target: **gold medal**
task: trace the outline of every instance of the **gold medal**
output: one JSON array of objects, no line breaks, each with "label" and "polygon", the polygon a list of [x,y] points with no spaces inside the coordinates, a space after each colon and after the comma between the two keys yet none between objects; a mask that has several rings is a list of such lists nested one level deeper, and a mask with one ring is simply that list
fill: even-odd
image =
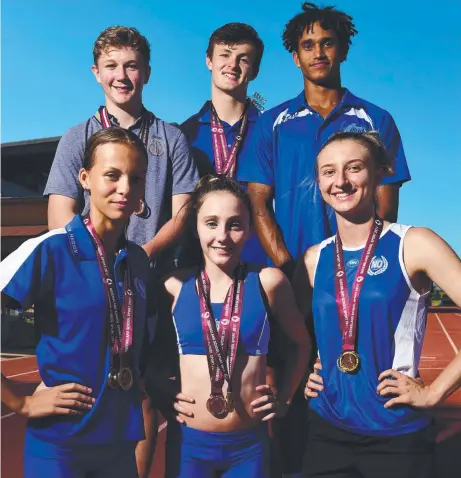
[{"label": "gold medal", "polygon": [[358,353],[353,350],[349,350],[351,351],[346,351],[342,352],[337,361],[337,365],[340,370],[345,373],[353,373],[357,372],[360,366],[360,359]]}]

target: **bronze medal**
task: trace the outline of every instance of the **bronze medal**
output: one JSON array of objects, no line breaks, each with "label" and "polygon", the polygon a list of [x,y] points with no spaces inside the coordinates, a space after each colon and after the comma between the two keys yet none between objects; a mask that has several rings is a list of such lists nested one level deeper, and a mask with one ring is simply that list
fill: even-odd
[{"label": "bronze medal", "polygon": [[228,391],[226,395],[226,403],[228,412],[231,413],[233,412],[235,408],[233,399],[232,392],[230,392]]},{"label": "bronze medal", "polygon": [[226,401],[223,395],[210,395],[210,396],[206,403],[207,409],[215,418],[221,419],[225,418],[228,414],[227,406]]},{"label": "bronze medal", "polygon": [[124,367],[118,372],[117,377],[117,382],[121,389],[125,391],[130,390],[133,384],[133,375],[131,369],[128,367]]},{"label": "bronze medal", "polygon": [[360,359],[358,354],[355,351],[351,350],[349,351],[345,351],[339,356],[337,361],[337,365],[340,370],[345,373],[353,373],[357,372],[360,366]]}]

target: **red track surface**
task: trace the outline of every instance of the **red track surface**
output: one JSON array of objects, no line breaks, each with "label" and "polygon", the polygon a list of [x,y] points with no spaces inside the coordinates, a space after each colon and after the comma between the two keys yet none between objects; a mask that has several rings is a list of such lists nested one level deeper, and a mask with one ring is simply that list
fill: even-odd
[{"label": "red track surface", "polygon": [[[425,382],[430,383],[453,358],[457,350],[461,349],[461,313],[451,311],[447,313],[430,313],[428,318],[427,331],[420,366],[421,374]],[[438,478],[459,478],[461,474],[461,389],[455,393],[441,406],[434,410],[438,431],[437,460]],[[22,454],[26,420],[2,406],[1,427],[2,435],[1,452],[2,456],[1,473],[2,478],[23,478]],[[9,377],[17,383],[18,390],[32,391],[39,381],[35,357],[7,358],[1,358],[2,373]],[[150,478],[163,478],[165,431],[163,426],[159,436],[156,452]]]}]

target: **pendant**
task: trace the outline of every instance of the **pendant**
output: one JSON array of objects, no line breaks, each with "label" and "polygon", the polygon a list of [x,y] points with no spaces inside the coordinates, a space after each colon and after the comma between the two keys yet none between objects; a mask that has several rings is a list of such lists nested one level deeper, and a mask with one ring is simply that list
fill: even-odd
[{"label": "pendant", "polygon": [[350,350],[352,351],[345,351],[341,353],[337,360],[337,365],[340,371],[347,373],[353,373],[357,372],[360,366],[360,360],[359,356],[356,351]]},{"label": "pendant", "polygon": [[133,384],[133,375],[131,369],[128,367],[124,367],[118,372],[117,377],[117,381],[121,389],[125,391],[130,390]]},{"label": "pendant", "polygon": [[226,401],[223,395],[214,395],[212,394],[207,401],[206,406],[208,411],[216,418],[221,419],[225,418],[228,414],[227,406]]}]

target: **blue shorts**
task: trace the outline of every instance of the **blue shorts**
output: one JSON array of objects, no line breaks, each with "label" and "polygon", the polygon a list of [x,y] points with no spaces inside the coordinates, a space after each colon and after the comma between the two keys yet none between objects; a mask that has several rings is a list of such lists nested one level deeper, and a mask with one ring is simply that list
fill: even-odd
[{"label": "blue shorts", "polygon": [[24,478],[138,478],[135,454],[136,442],[130,441],[117,444],[105,445],[82,445],[70,447],[41,442],[26,436],[24,467]]},{"label": "blue shorts", "polygon": [[269,444],[267,424],[262,424],[252,428],[234,432],[207,432],[170,422],[168,429],[166,452],[166,467],[165,478],[192,478],[196,477],[205,478],[269,478]]}]

